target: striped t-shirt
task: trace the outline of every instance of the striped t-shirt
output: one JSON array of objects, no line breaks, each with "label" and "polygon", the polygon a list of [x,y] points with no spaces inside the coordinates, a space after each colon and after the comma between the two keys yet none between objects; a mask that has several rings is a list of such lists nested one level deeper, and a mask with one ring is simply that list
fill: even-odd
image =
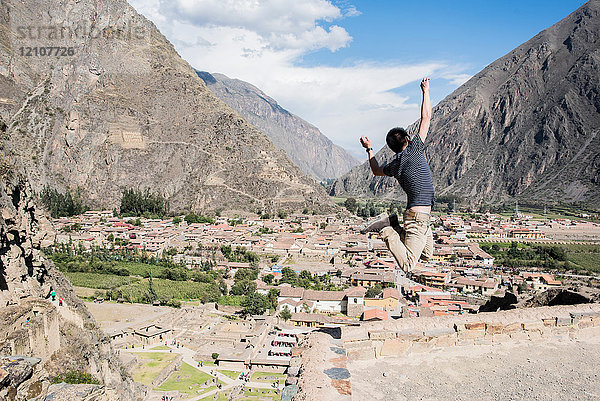
[{"label": "striped t-shirt", "polygon": [[433,206],[435,200],[433,184],[430,169],[424,154],[424,145],[418,133],[412,139],[406,148],[401,152],[397,153],[390,163],[383,167],[383,171],[385,175],[396,178],[404,191],[406,192],[408,200],[407,210],[414,206]]}]

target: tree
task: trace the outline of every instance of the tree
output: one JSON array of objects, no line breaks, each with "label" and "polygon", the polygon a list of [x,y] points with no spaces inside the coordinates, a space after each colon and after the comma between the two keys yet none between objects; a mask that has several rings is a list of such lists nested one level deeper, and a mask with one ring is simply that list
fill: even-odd
[{"label": "tree", "polygon": [[378,296],[382,291],[382,288],[380,284],[378,284],[376,285],[368,288],[366,293],[365,296],[367,298],[374,298]]},{"label": "tree", "polygon": [[198,215],[193,212],[191,212],[185,216],[184,219],[188,224],[201,223],[199,224],[206,223],[212,224],[215,222],[214,219],[201,215]]},{"label": "tree", "polygon": [[291,312],[286,304],[281,311],[280,314],[280,315],[283,320],[287,322],[292,316]]},{"label": "tree", "polygon": [[268,298],[264,295],[260,294],[256,292],[254,292],[245,296],[241,304],[243,308],[242,313],[244,316],[253,315],[262,315],[266,311],[269,306],[269,302]]},{"label": "tree", "polygon": [[145,191],[138,189],[125,189],[122,194],[120,209],[120,214],[131,216],[140,216],[146,214],[158,216],[162,216],[166,214],[169,208],[168,202],[164,196],[157,192],[157,193],[152,192],[148,187]]},{"label": "tree", "polygon": [[298,283],[298,277],[295,271],[289,267],[285,266],[282,270],[282,277],[281,282],[284,283],[288,283],[294,286]]},{"label": "tree", "polygon": [[79,190],[72,191],[70,188],[67,188],[64,194],[59,193],[56,189],[53,189],[46,185],[40,194],[40,200],[51,215],[54,218],[70,216],[81,214],[89,209],[84,204]]},{"label": "tree", "polygon": [[216,360],[219,356],[219,353],[213,352],[211,355],[212,359]]},{"label": "tree", "polygon": [[356,213],[358,206],[357,202],[355,198],[350,197],[345,200],[344,205],[347,210],[354,214]]},{"label": "tree", "polygon": [[303,303],[301,307],[301,310],[306,313],[310,313],[310,308],[307,303]]},{"label": "tree", "polygon": [[272,284],[274,279],[274,275],[272,274],[268,274],[262,277],[262,281],[267,284],[270,285]]},{"label": "tree", "polygon": [[175,216],[172,221],[173,224],[177,225],[182,222],[182,220],[179,216]]},{"label": "tree", "polygon": [[247,295],[252,293],[257,290],[256,289],[256,283],[252,281],[246,280],[242,280],[240,281],[236,281],[235,283],[231,288],[230,293],[233,295]]},{"label": "tree", "polygon": [[312,280],[312,276],[310,272],[306,270],[302,270],[300,274],[300,278],[308,280]]},{"label": "tree", "polygon": [[270,303],[269,308],[275,310],[277,307],[279,292],[279,290],[275,288],[271,288],[268,294],[268,298]]}]

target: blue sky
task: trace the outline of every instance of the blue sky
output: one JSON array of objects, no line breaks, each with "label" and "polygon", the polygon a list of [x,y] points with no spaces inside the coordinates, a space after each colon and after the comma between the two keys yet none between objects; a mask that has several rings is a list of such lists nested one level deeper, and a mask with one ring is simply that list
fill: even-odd
[{"label": "blue sky", "polygon": [[431,76],[432,101],[437,103],[481,69],[569,14],[586,2],[581,0],[426,1],[323,0],[129,0],[134,7],[155,23],[181,54],[195,69],[218,72],[250,82],[278,101],[282,106],[318,127],[328,137],[360,158],[365,158],[357,139],[362,135],[371,136],[377,149],[384,145],[385,132],[393,126],[406,126],[418,119],[420,96],[418,83],[422,76]]}]

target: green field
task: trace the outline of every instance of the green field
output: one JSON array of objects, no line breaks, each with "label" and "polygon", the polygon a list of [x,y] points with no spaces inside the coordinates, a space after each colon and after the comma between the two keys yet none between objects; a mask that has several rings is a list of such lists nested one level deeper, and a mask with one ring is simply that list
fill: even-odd
[{"label": "green field", "polygon": [[[496,264],[501,264],[503,259],[507,258],[511,252],[510,250],[511,246],[516,247],[517,251],[513,253],[531,256],[531,252],[537,247],[546,248],[561,248],[566,259],[563,258],[561,263],[556,266],[557,270],[573,269],[578,270],[585,270],[589,272],[600,272],[600,245],[582,244],[562,244],[558,245],[514,242],[513,243],[505,242],[501,243],[483,242],[479,242],[481,247],[488,250],[496,259]],[[523,266],[527,266],[528,259],[519,260],[517,255],[516,258]],[[487,248],[491,247],[500,248],[496,251]]]},{"label": "green field", "polygon": [[217,370],[218,372],[227,376],[235,380],[236,379],[238,378],[241,372],[237,371],[225,370]]},{"label": "green field", "polygon": [[153,277],[157,277],[164,271],[165,267],[158,265],[152,265],[143,263],[135,262],[129,262],[119,261],[117,266],[127,269],[132,276],[149,277],[151,272]]},{"label": "green field", "polygon": [[[199,299],[207,290],[210,284],[188,281],[176,281],[161,279],[152,279],[153,286],[157,296],[160,300],[164,298],[169,299],[173,298],[178,299]],[[134,299],[144,298],[149,290],[149,279],[142,279],[131,285],[124,285],[118,289],[128,296],[131,293]]]},{"label": "green field", "polygon": [[237,306],[241,306],[242,302],[245,297],[242,295],[229,295],[225,296],[223,295],[219,297],[218,304],[221,305]]},{"label": "green field", "polygon": [[169,347],[165,345],[160,345],[162,346],[158,346],[150,349],[154,350],[167,350],[171,349]]},{"label": "green field", "polygon": [[229,391],[221,391],[216,394],[218,394],[216,400],[214,399],[214,395],[209,396],[205,398],[202,398],[201,401],[228,401],[229,399],[229,394],[231,393],[230,389]]},{"label": "green field", "polygon": [[[183,362],[179,370],[172,373],[162,385],[155,389],[157,390],[166,391],[178,391],[186,394],[189,396],[196,396],[218,388],[212,382],[213,378],[209,375],[200,371]],[[211,381],[211,385],[207,387],[204,387],[204,383]]]},{"label": "green field", "polygon": [[569,252],[568,255],[569,262],[576,265],[578,268],[592,272],[600,272],[600,253],[573,253]]},{"label": "green field", "polygon": [[116,288],[129,283],[130,281],[134,283],[140,280],[138,278],[114,275],[110,274],[89,273],[83,272],[62,272],[71,282],[75,286],[100,289],[109,289]]},{"label": "green field", "polygon": [[264,389],[254,388],[250,387],[245,390],[243,399],[248,401],[261,400],[265,398],[270,398],[275,401],[277,400],[281,400],[281,390],[278,395],[275,389]]},{"label": "green field", "polygon": [[137,356],[141,364],[133,373],[133,379],[137,382],[147,385],[151,385],[152,382],[164,368],[168,366],[170,362],[176,358],[177,354],[165,353],[136,353],[132,353]]},{"label": "green field", "polygon": [[[267,372],[254,372],[251,377],[251,381],[266,382],[272,382],[276,380],[280,382],[281,384],[282,378],[284,383],[286,375],[281,373]],[[270,378],[275,378],[275,380],[274,380]]]}]

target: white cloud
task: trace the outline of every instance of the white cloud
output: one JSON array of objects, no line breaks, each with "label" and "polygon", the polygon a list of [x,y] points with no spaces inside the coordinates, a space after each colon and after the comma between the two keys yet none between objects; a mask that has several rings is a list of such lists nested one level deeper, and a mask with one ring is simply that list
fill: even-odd
[{"label": "white cloud", "polygon": [[377,148],[383,146],[386,132],[393,126],[406,126],[418,118],[419,104],[409,102],[408,98],[390,90],[414,82],[415,97],[420,97],[419,80],[424,76],[435,74],[452,82],[458,82],[467,76],[442,63],[430,62],[414,65],[374,62],[358,62],[340,67],[317,66],[313,67],[298,66],[298,62],[305,54],[316,49],[325,48],[334,51],[350,44],[352,37],[342,26],[329,24],[333,21],[361,13],[352,6],[344,3],[340,8],[325,0],[286,1],[282,0],[129,0],[136,9],[151,19],[175,46],[180,54],[196,69],[211,72],[217,72],[252,83],[279,102],[285,108],[318,127],[324,134],[359,157],[365,156],[357,140],[362,134],[372,137]]},{"label": "white cloud", "polygon": [[442,78],[448,80],[450,85],[459,86],[463,84],[469,80],[472,76],[471,74],[455,73],[448,73],[443,75],[442,74]]}]

